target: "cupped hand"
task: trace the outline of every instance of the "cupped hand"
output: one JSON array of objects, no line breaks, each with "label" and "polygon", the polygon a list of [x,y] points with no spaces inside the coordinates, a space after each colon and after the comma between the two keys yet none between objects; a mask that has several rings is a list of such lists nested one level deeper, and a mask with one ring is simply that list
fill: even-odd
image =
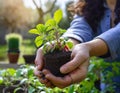
[{"label": "cupped hand", "polygon": [[48,87],[52,87],[51,88],[55,87],[64,88],[70,85],[75,83],[79,83],[81,81],[86,77],[89,64],[89,60],[90,56],[89,55],[89,51],[87,47],[88,46],[86,46],[83,44],[78,44],[80,45],[76,45],[73,50],[71,55],[72,59],[72,60],[61,67],[60,70],[63,73],[67,73],[69,74],[63,77],[57,77],[55,76],[47,70],[43,70],[42,72],[44,73],[45,77],[45,79],[40,79],[40,81]]}]

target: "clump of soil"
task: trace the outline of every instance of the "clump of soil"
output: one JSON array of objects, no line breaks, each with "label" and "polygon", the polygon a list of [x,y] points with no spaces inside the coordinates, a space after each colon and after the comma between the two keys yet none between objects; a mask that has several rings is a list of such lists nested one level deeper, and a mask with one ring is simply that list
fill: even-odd
[{"label": "clump of soil", "polygon": [[68,52],[59,52],[55,53],[57,52],[48,54],[47,53],[44,57],[44,68],[49,70],[52,74],[55,74],[53,75],[60,77],[58,76],[62,77],[66,74],[62,74],[60,71],[60,67],[65,64],[65,63],[70,61],[71,57],[71,52],[70,51]]}]

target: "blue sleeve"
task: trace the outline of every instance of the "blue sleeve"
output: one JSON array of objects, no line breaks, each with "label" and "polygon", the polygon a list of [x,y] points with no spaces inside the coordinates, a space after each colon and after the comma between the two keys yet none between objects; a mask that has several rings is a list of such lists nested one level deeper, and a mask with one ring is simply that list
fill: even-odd
[{"label": "blue sleeve", "polygon": [[81,42],[84,42],[89,41],[93,39],[93,32],[91,28],[88,23],[87,23],[83,17],[76,15],[71,23],[70,27],[68,28],[67,32],[64,33],[63,37],[70,37],[75,39]]},{"label": "blue sleeve", "polygon": [[108,46],[110,54],[110,57],[107,59],[113,59],[117,57],[118,57],[119,54],[120,56],[120,23],[113,28],[105,32],[97,37],[95,38],[99,38],[105,41]]}]

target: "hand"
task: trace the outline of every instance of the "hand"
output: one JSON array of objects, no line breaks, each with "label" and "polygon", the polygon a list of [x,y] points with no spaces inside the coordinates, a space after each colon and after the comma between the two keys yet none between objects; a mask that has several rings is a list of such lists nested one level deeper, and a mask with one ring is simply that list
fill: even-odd
[{"label": "hand", "polygon": [[34,71],[34,74],[41,80],[43,77],[42,71],[44,63],[43,60],[43,53],[42,48],[40,48],[37,50],[37,54],[35,59],[35,63],[36,67]]},{"label": "hand", "polygon": [[61,67],[60,70],[63,73],[70,73],[64,77],[57,77],[55,76],[47,70],[43,70],[42,72],[43,72],[45,76],[45,80],[41,80],[41,82],[45,84],[48,87],[55,87],[55,86],[60,88],[64,88],[74,83],[78,83],[83,80],[86,76],[89,64],[89,60],[90,56],[89,55],[89,51],[87,47],[88,46],[86,46],[83,44],[78,44],[80,45],[76,45],[73,50],[72,53],[71,58],[72,56],[72,60]]},{"label": "hand", "polygon": [[[44,47],[42,47],[37,50],[37,54],[35,59],[35,63],[36,67],[35,72],[34,70],[36,77],[37,75],[40,79],[40,74],[42,70],[44,64],[43,59],[43,52],[42,48]],[[74,45],[78,44],[79,42],[73,39],[68,39],[74,43]],[[48,43],[50,42],[45,43],[50,47],[52,48],[54,46],[50,46],[52,45]],[[51,42],[54,43],[54,41]]]},{"label": "hand", "polygon": [[34,71],[34,74],[37,76],[41,83],[45,84],[48,88],[49,87],[53,88],[55,86],[45,78],[42,70],[43,70],[43,64],[44,66],[43,57],[43,53],[42,48],[40,48],[37,50],[37,54],[35,59],[35,63],[36,67]]}]

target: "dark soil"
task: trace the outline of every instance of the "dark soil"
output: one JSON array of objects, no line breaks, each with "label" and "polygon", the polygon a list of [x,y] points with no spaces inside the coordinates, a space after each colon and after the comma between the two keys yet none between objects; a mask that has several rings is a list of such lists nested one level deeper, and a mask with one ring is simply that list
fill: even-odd
[{"label": "dark soil", "polygon": [[65,64],[65,63],[70,61],[71,57],[71,52],[70,51],[68,52],[60,52],[56,53],[55,51],[55,53],[47,54],[44,56],[44,61],[45,65],[44,63],[44,68],[49,70],[52,74],[55,74],[53,75],[60,77],[58,76],[62,77],[66,74],[62,74],[60,71],[60,67]]}]

